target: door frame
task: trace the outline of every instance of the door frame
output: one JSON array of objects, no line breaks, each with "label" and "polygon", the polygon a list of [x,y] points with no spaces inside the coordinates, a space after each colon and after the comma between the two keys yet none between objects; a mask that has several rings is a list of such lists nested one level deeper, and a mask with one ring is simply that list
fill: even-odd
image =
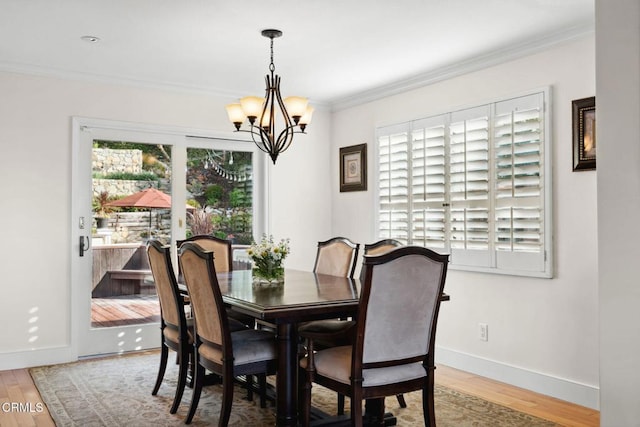
[{"label": "door frame", "polygon": [[[86,279],[91,276],[92,265],[87,260],[93,257],[79,257],[80,236],[91,236],[91,189],[87,182],[91,177],[90,171],[86,171],[87,147],[92,147],[93,140],[97,139],[151,143],[162,143],[172,145],[172,188],[176,191],[172,200],[172,211],[180,214],[172,214],[172,246],[176,239],[184,238],[186,231],[186,218],[183,212],[186,187],[186,177],[184,173],[187,146],[191,146],[189,137],[210,138],[229,146],[256,153],[254,165],[254,188],[258,190],[254,198],[254,236],[258,236],[267,231],[269,212],[268,198],[270,169],[266,156],[247,138],[240,134],[125,122],[82,117],[72,117],[71,224],[71,323],[70,338],[72,351],[76,358],[89,355],[115,353],[158,347],[160,343],[157,323],[101,328],[90,328],[91,309],[90,298],[90,287],[86,287]],[[84,229],[80,229],[80,217],[84,217]]]}]

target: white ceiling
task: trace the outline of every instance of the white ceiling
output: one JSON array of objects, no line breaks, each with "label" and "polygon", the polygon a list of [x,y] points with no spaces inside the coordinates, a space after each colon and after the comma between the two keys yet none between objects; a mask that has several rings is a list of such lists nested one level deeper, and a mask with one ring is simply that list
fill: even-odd
[{"label": "white ceiling", "polygon": [[[283,37],[275,39],[275,71],[282,76],[282,94],[308,96],[313,103],[335,104],[380,87],[390,87],[482,63],[488,63],[592,32],[594,27],[594,0],[207,0],[0,0],[0,70],[195,90],[237,97],[249,94],[262,95],[269,62],[269,40],[259,34],[263,28],[277,28],[284,32]],[[101,41],[91,44],[80,39],[86,35],[97,36]]]}]

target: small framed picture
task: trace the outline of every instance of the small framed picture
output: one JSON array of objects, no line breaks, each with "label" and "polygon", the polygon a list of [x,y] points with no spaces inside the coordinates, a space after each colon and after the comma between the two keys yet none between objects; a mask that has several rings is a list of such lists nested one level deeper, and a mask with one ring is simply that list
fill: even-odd
[{"label": "small framed picture", "polygon": [[596,170],[596,120],[595,97],[590,97],[572,101],[573,135],[573,171]]},{"label": "small framed picture", "polygon": [[366,143],[340,148],[340,192],[357,191],[367,191],[367,150]]}]

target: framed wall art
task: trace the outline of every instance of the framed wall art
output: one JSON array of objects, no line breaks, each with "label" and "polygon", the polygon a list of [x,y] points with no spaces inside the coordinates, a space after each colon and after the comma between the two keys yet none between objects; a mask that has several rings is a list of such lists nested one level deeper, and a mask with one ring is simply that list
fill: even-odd
[{"label": "framed wall art", "polygon": [[596,120],[595,97],[590,97],[572,101],[573,135],[573,171],[596,170]]},{"label": "framed wall art", "polygon": [[340,148],[340,157],[339,161],[340,169],[340,192],[357,191],[367,191],[367,148],[366,143]]}]

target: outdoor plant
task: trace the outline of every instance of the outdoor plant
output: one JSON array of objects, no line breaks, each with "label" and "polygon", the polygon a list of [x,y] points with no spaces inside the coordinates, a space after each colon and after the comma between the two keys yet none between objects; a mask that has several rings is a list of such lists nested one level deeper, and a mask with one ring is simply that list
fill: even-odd
[{"label": "outdoor plant", "polygon": [[204,209],[198,208],[192,212],[188,212],[187,216],[189,220],[192,235],[208,235],[212,233],[214,228],[212,220],[212,214]]},{"label": "outdoor plant", "polygon": [[108,218],[110,213],[114,211],[113,207],[108,206],[108,203],[113,199],[109,195],[107,191],[103,191],[93,198],[93,209],[96,214],[96,217],[101,218]]}]

